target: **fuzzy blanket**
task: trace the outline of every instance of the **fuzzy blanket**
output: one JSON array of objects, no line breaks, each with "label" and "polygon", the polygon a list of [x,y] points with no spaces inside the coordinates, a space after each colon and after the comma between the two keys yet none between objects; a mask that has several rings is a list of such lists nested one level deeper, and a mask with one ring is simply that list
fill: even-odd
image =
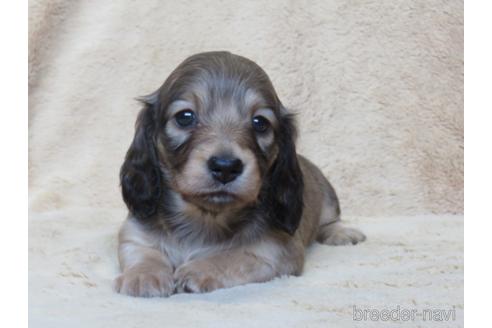
[{"label": "fuzzy blanket", "polygon": [[[455,310],[455,319],[447,325],[462,326],[463,300],[463,3],[457,0],[269,1],[99,1],[29,0],[29,318],[31,327],[72,327],[210,326],[243,327],[246,322],[255,326],[352,326],[357,323],[378,325],[382,322],[353,319],[359,309],[432,309]],[[176,65],[193,53],[212,50],[227,50],[254,59],[270,76],[283,103],[297,113],[300,128],[299,151],[320,166],[338,191],[346,221],[363,229],[369,241],[357,247],[324,247],[318,244],[310,249],[303,277],[281,278],[269,283],[244,286],[201,295],[177,295],[167,299],[132,299],[111,292],[111,281],[117,275],[116,232],[126,213],[119,191],[118,171],[133,135],[133,127],[139,107],[134,98],[156,90]],[[407,322],[410,326],[440,324],[418,319]]]}]

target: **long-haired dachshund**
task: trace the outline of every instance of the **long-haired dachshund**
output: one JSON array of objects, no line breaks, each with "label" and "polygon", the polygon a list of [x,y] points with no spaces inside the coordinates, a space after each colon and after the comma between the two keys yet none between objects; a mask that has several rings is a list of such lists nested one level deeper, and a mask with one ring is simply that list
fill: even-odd
[{"label": "long-haired dachshund", "polygon": [[119,260],[122,273],[115,281],[115,291],[134,296],[168,296],[175,292],[205,292],[255,282],[264,282],[283,275],[300,275],[303,268],[305,248],[315,240],[328,245],[356,244],[366,239],[363,233],[341,225],[339,204],[335,191],[317,167],[305,158],[297,154],[295,146],[296,130],[293,117],[281,103],[268,76],[257,64],[243,57],[226,52],[207,52],[191,56],[178,66],[156,92],[141,99],[143,107],[138,117],[134,139],[128,151],[120,173],[123,198],[130,213],[119,233]]}]

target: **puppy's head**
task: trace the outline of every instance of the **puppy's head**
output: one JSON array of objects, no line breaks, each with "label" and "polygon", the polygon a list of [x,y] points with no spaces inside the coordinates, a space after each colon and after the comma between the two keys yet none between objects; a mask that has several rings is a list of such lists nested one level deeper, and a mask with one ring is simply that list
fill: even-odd
[{"label": "puppy's head", "polygon": [[303,183],[295,149],[295,128],[293,120],[281,103],[266,73],[255,63],[245,58],[225,52],[210,52],[198,54],[188,58],[175,69],[159,90],[141,100],[145,104],[136,123],[136,134],[121,170],[121,180],[123,197],[131,212],[138,218],[144,220],[156,214],[159,210],[168,211],[177,210],[169,193],[170,189],[178,194],[187,205],[212,214],[244,208],[256,208],[274,225],[290,233],[296,231],[302,212]]}]

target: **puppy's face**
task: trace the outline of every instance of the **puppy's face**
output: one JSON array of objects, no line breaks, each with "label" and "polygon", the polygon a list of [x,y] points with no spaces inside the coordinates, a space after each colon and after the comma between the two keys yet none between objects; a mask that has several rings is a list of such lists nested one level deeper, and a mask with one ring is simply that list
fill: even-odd
[{"label": "puppy's face", "polygon": [[[295,129],[292,120],[280,102],[266,73],[255,63],[245,58],[227,53],[218,52],[198,54],[187,59],[173,71],[161,88],[151,95],[142,99],[146,106],[139,117],[135,139],[127,155],[127,160],[122,168],[123,195],[130,209],[135,211],[135,202],[130,200],[140,188],[139,205],[145,204],[144,209],[149,209],[156,200],[162,196],[155,184],[163,185],[180,194],[183,200],[205,211],[217,213],[229,209],[238,209],[260,203],[266,197],[271,207],[276,205],[275,197],[282,197],[284,202],[290,202],[285,193],[292,194],[289,190],[294,187],[302,191],[302,182],[290,176],[299,173],[294,144]],[[274,192],[272,184],[285,190]],[[140,173],[137,167],[147,171],[145,175]],[[125,191],[125,181],[132,187]],[[145,154],[139,154],[139,148],[143,148]],[[277,192],[276,196],[266,195]]]},{"label": "puppy's face", "polygon": [[[275,158],[278,149],[275,140],[275,128],[278,124],[274,111],[257,90],[250,88],[238,94],[234,94],[234,90],[217,90],[216,80],[212,79],[198,85],[190,86],[188,91],[170,104],[166,110],[164,122],[157,142],[160,160],[165,163],[172,188],[181,194],[184,199],[206,210],[217,211],[227,207],[240,207],[256,201],[262,184],[262,179]],[[211,96],[218,91],[222,93],[218,98]]]}]

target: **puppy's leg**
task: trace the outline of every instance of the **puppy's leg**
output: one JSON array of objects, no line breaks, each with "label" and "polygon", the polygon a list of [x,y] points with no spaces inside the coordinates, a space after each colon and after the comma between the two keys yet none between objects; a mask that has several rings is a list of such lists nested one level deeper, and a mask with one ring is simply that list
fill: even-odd
[{"label": "puppy's leg", "polygon": [[132,296],[149,297],[164,296],[168,296],[172,294],[174,289],[173,274],[173,268],[168,258],[159,250],[155,247],[153,238],[142,230],[139,224],[129,219],[123,226],[120,232],[119,239],[119,249],[118,247],[120,266],[123,273],[115,279],[114,286],[115,290],[120,293]]},{"label": "puppy's leg", "polygon": [[364,241],[366,237],[363,233],[356,229],[344,226],[340,219],[340,212],[338,199],[333,188],[328,183],[328,188],[325,189],[326,195],[321,214],[316,240],[321,243],[329,245],[341,245],[356,244]]},{"label": "puppy's leg", "polygon": [[364,241],[366,237],[362,232],[356,229],[344,226],[341,221],[337,221],[320,225],[318,229],[317,241],[323,244],[330,245],[341,245],[356,244]]},{"label": "puppy's leg", "polygon": [[208,257],[191,260],[175,270],[175,280],[177,292],[209,292],[216,289],[224,288],[256,282],[264,282],[283,275],[299,275],[302,270],[304,259],[304,248],[301,242],[289,237],[289,240],[285,243],[279,240],[271,239],[265,239],[254,244],[224,251]]}]

